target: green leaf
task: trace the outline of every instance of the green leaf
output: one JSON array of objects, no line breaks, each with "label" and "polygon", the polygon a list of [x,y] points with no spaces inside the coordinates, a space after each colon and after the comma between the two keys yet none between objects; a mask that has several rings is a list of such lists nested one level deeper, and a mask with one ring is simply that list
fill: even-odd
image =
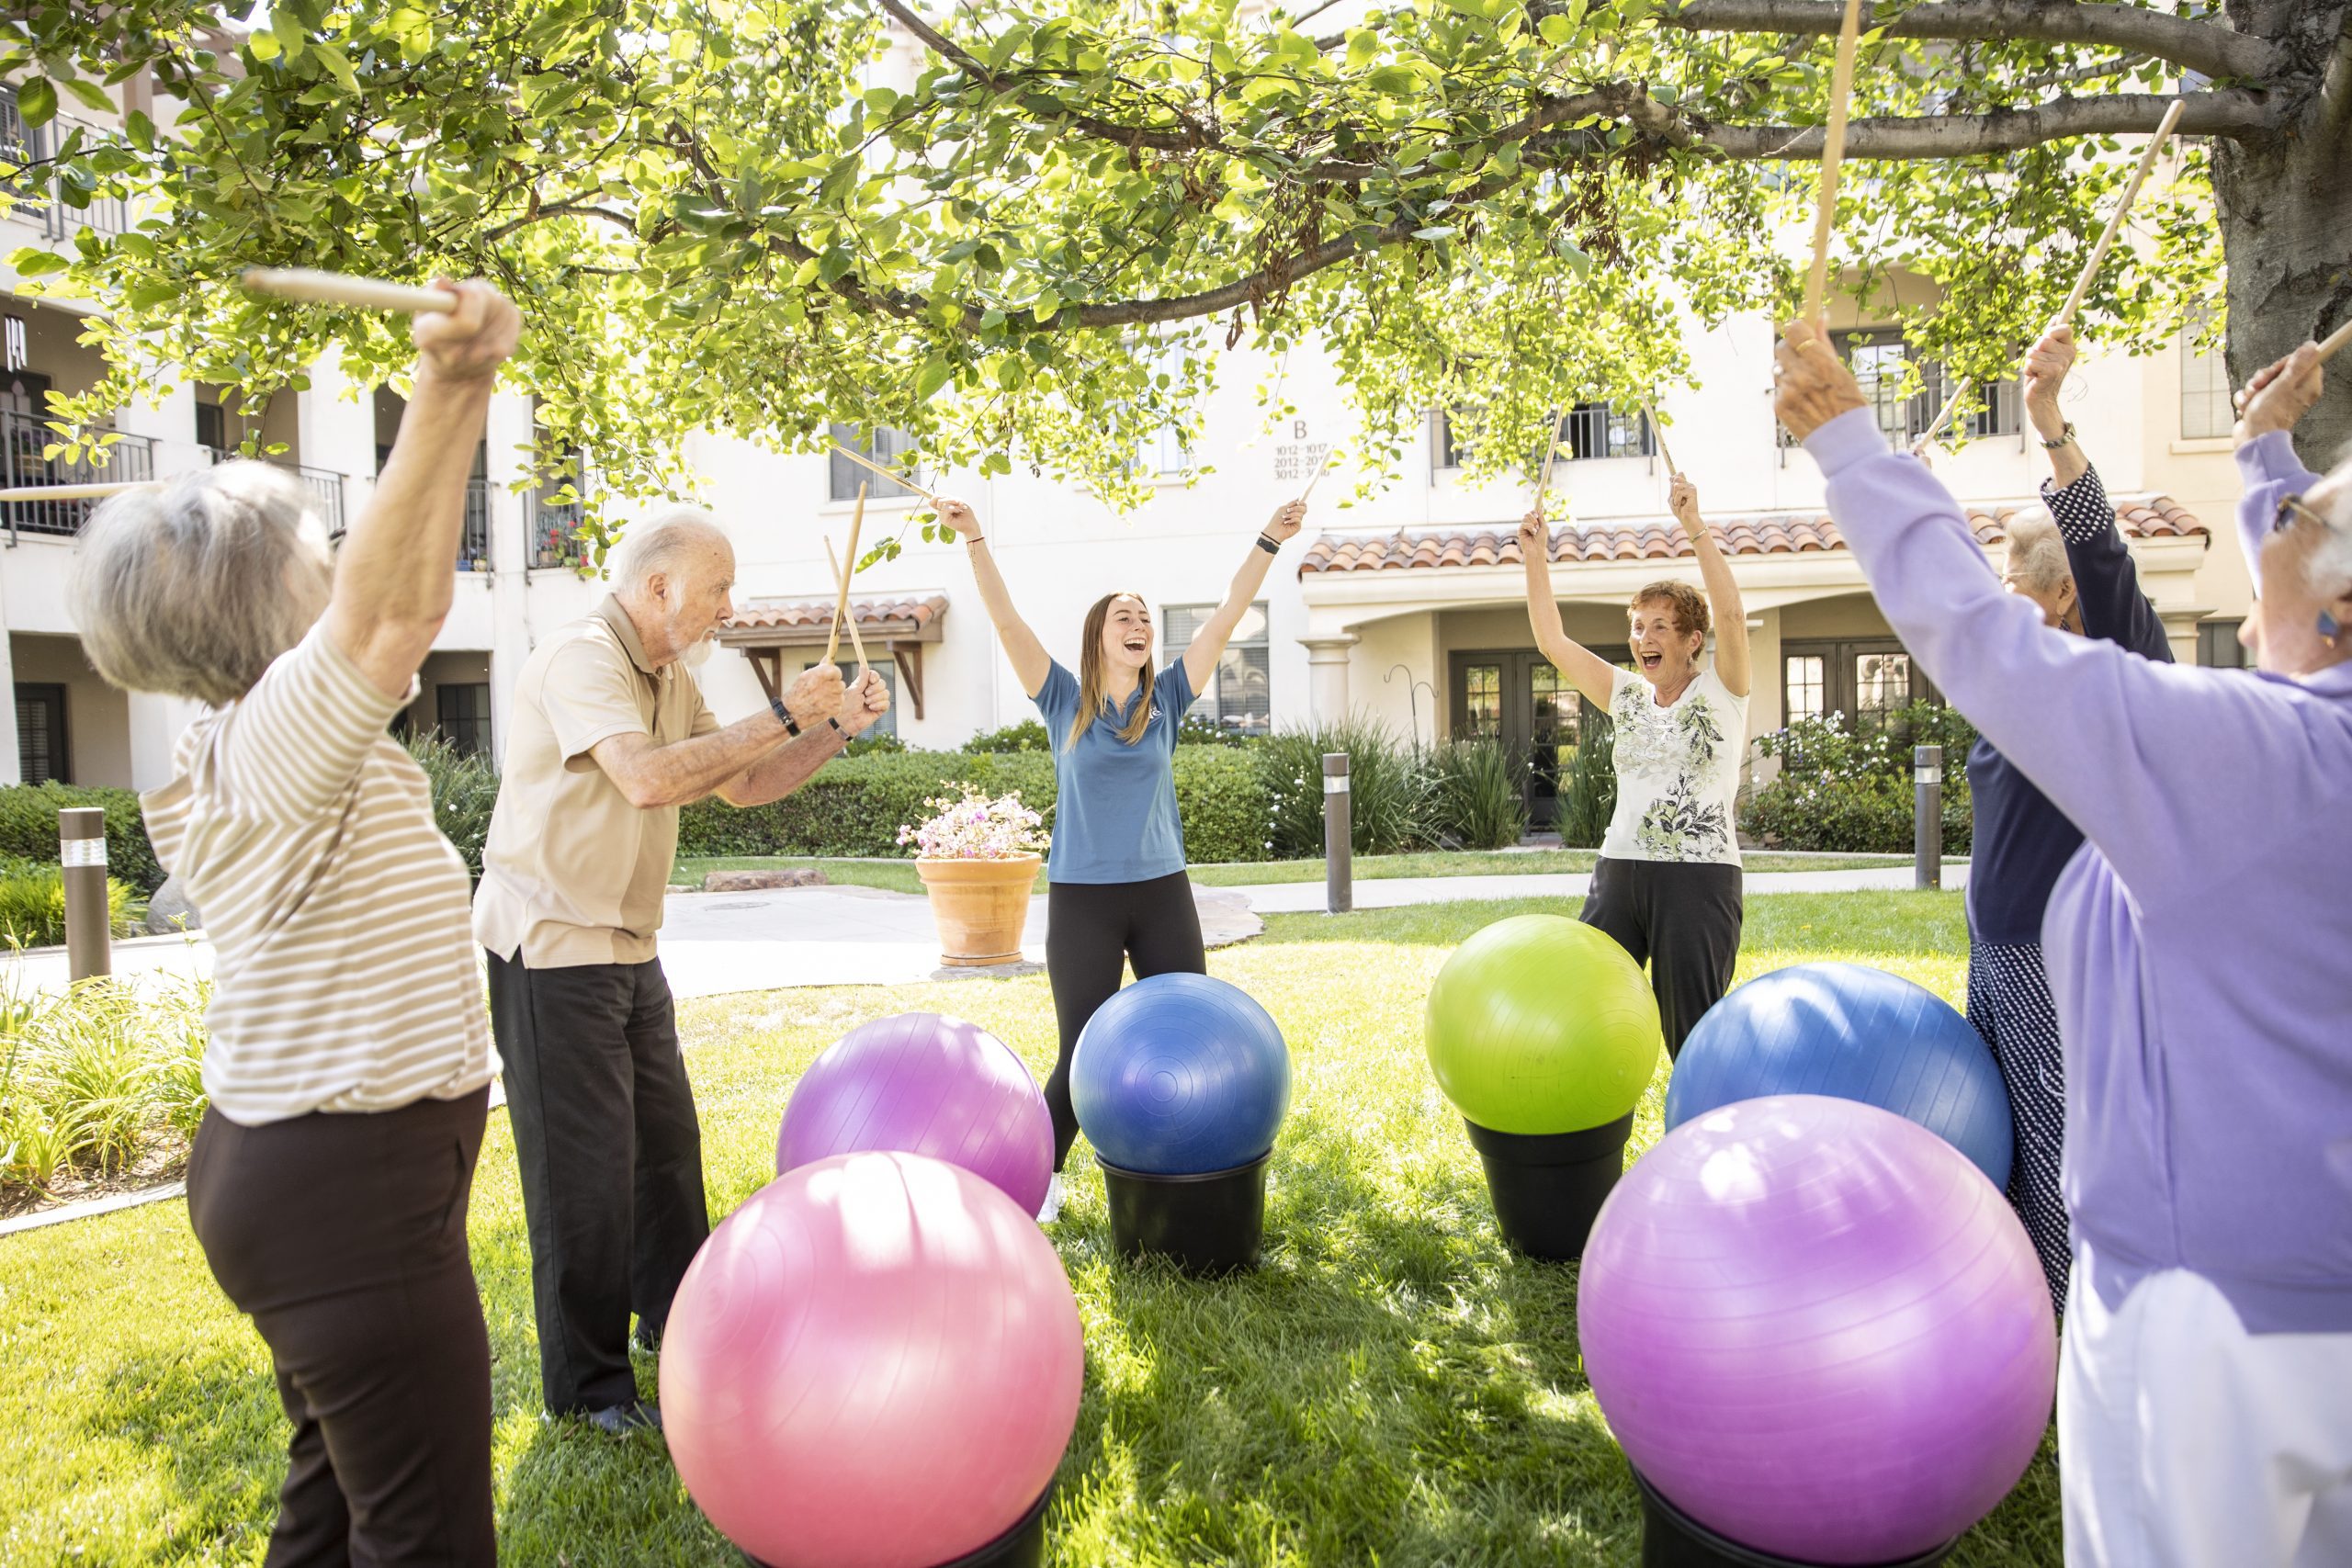
[{"label": "green leaf", "polygon": [[66,85],[76,99],[95,112],[105,114],[114,112],[115,104],[98,85],[80,78],[68,80]]},{"label": "green leaf", "polygon": [[281,54],[280,42],[272,29],[266,28],[254,30],[246,39],[246,49],[256,62],[266,62],[275,60]]},{"label": "green leaf", "polygon": [[918,377],[916,388],[917,401],[927,401],[940,390],[952,377],[953,368],[949,361],[943,355],[934,355],[926,360]]},{"label": "green leaf", "polygon": [[45,77],[32,77],[22,83],[17,91],[17,109],[27,127],[38,127],[46,124],[54,118],[58,107],[58,97],[53,85]]},{"label": "green leaf", "polygon": [[1050,325],[1062,308],[1063,300],[1057,291],[1049,288],[1037,296],[1032,306],[1032,313],[1038,325]]},{"label": "green leaf", "polygon": [[30,278],[67,271],[72,264],[68,257],[50,252],[28,247],[17,251],[10,257],[10,264],[20,276]]}]

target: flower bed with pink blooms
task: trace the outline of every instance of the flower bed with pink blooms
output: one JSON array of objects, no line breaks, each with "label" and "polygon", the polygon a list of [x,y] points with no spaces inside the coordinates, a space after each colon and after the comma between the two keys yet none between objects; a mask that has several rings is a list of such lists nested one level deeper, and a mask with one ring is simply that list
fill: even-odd
[{"label": "flower bed with pink blooms", "polygon": [[914,845],[920,857],[933,859],[1004,859],[1044,852],[1049,842],[1040,814],[1023,805],[1018,789],[996,797],[966,782],[956,796],[933,796],[923,802],[934,814],[919,824],[900,825],[896,840],[900,846]]}]

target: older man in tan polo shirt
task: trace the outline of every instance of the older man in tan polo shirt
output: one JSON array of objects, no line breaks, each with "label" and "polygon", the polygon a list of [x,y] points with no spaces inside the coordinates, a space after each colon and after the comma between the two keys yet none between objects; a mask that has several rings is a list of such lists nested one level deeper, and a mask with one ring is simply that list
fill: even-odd
[{"label": "older man in tan polo shirt", "polygon": [[742,807],[786,795],[888,709],[887,690],[874,674],[848,690],[830,662],[805,671],[770,709],[722,728],[687,670],[711,650],[710,634],[731,612],[733,550],[707,513],[683,508],[634,530],[623,547],[616,591],[589,616],[556,630],[522,668],[474,914],[475,936],[489,952],[490,1002],[523,1181],[546,1404],[552,1414],[581,1414],[609,1432],[660,1424],[658,1409],[639,1400],[628,1349],[632,1311],[641,1344],[657,1345],[679,1280],[707,1232],[697,1120],[655,941],[676,844],[679,806],[711,795]]}]

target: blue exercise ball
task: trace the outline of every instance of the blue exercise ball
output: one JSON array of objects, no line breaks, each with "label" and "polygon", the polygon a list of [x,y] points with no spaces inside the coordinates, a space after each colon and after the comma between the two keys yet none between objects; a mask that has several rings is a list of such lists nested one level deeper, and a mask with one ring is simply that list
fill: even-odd
[{"label": "blue exercise ball", "polygon": [[1148,977],[1120,990],[1100,1007],[1082,1030],[1073,1054],[1069,1090],[1079,1122],[1101,1159],[1114,1168],[1151,1175],[1204,1174],[1245,1166],[1269,1152],[1289,1102],[1291,1077],[1288,1051],[1277,1025],[1262,1007],[1239,988],[1206,976],[1179,973]]},{"label": "blue exercise ball", "polygon": [[1706,1013],[1687,1038],[1669,1078],[1663,1115],[1668,1130],[1735,1101],[1784,1094],[1816,1094],[1870,1104],[1925,1126],[1962,1152],[1997,1187],[2006,1189],[2013,1157],[2011,1111],[1997,1064],[1984,1041],[1961,1013],[1924,987],[1880,969],[1850,963],[1816,963],[1771,971],[1735,988]]}]

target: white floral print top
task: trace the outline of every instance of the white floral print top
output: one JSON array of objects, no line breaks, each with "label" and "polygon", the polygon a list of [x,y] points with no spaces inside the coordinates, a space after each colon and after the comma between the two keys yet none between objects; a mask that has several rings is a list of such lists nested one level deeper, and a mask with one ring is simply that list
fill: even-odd
[{"label": "white floral print top", "polygon": [[1733,696],[1710,665],[1668,706],[1655,701],[1654,688],[1635,671],[1622,668],[1612,670],[1611,713],[1614,725],[1612,755],[1619,783],[1615,808],[1600,853],[1611,859],[1740,864],[1733,816],[1747,738],[1747,698]]}]

